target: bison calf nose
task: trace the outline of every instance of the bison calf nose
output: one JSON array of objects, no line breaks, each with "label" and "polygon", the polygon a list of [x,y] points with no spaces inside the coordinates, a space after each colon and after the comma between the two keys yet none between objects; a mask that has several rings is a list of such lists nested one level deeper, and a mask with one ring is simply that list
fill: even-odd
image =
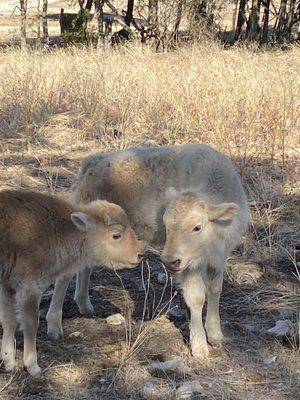
[{"label": "bison calf nose", "polygon": [[137,255],[139,262],[141,262],[144,256],[144,253],[140,253]]},{"label": "bison calf nose", "polygon": [[163,263],[166,267],[168,270],[173,271],[178,271],[180,268],[181,261],[182,260],[178,259],[171,261],[162,258]]}]

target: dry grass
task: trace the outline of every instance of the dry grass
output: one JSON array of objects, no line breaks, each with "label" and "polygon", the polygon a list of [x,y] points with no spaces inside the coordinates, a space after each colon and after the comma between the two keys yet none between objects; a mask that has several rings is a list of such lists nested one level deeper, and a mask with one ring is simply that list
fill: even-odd
[{"label": "dry grass", "polygon": [[115,129],[123,135],[115,147],[123,147],[130,144],[151,143],[156,144],[171,143],[197,139],[215,145],[230,154],[241,158],[242,162],[249,162],[249,156],[274,158],[279,153],[283,160],[299,128],[299,48],[283,53],[254,52],[238,49],[225,51],[214,44],[200,48],[189,48],[166,54],[155,54],[149,48],[136,47],[107,52],[75,49],[58,50],[51,53],[33,52],[23,53],[13,50],[2,54],[0,68],[1,134],[10,137],[25,133],[30,141],[43,140],[50,144],[72,146],[77,139],[99,138],[102,146],[110,148],[112,135]]},{"label": "dry grass", "polygon": [[[147,47],[132,46],[106,51],[78,48],[23,52],[11,49],[0,54],[0,188],[17,187],[63,193],[67,191],[83,157],[91,152],[120,149],[134,145],[159,145],[195,141],[207,142],[229,155],[238,167],[248,194],[252,214],[251,225],[243,245],[231,258],[221,307],[225,332],[231,339],[225,346],[225,352],[206,363],[196,364],[187,355],[188,351],[176,327],[160,314],[161,304],[167,309],[175,293],[168,282],[159,289],[156,277],[146,269],[142,275],[122,281],[126,275],[117,278],[111,290],[105,287],[113,281],[111,275],[99,285],[100,273],[94,277],[93,301],[102,309],[106,298],[121,309],[126,318],[125,327],[108,329],[101,313],[95,320],[75,318],[65,320],[66,339],[59,344],[45,340],[45,324],[42,319],[39,344],[43,367],[47,367],[44,381],[35,383],[23,373],[1,379],[0,398],[40,398],[81,399],[139,398],[164,399],[173,398],[179,383],[189,377],[153,377],[147,366],[164,348],[164,355],[179,354],[183,356],[203,386],[208,399],[241,399],[245,394],[252,399],[296,399],[296,385],[300,369],[297,343],[290,348],[269,340],[263,332],[285,313],[295,321],[299,308],[299,267],[297,256],[297,227],[299,220],[297,168],[300,94],[299,81],[299,47],[285,52],[235,48],[226,51],[213,42],[200,47],[183,48],[173,52],[157,54]],[[279,361],[273,366],[262,366],[262,359],[277,354]],[[84,331],[84,339],[74,339],[67,335],[75,331]],[[158,267],[157,261],[150,260],[150,271],[155,275]],[[154,393],[143,393],[149,382],[154,385]],[[132,315],[133,309],[139,307],[137,322]],[[247,331],[248,324],[258,327],[256,331]],[[137,288],[144,279],[144,294]],[[145,321],[145,315],[154,317],[154,322]],[[66,309],[74,307],[70,296]],[[187,330],[185,319],[179,328]]]}]

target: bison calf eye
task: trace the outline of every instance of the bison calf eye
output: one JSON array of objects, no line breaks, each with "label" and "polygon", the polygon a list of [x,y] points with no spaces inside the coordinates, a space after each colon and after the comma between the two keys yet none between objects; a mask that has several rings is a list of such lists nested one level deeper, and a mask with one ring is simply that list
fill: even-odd
[{"label": "bison calf eye", "polygon": [[112,236],[114,240],[118,240],[121,239],[122,235],[119,233],[117,234],[113,234]]},{"label": "bison calf eye", "polygon": [[202,226],[198,225],[194,227],[193,231],[196,232],[200,232],[201,231],[201,227]]}]

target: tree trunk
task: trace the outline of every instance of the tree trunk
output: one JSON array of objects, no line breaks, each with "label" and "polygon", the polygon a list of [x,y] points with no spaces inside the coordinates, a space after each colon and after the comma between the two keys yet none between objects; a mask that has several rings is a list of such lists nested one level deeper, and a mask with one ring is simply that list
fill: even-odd
[{"label": "tree trunk", "polygon": [[125,17],[125,22],[127,26],[130,26],[133,16],[133,14],[134,0],[128,0],[127,5],[127,9]]},{"label": "tree trunk", "polygon": [[268,37],[269,23],[270,5],[270,1],[272,0],[266,0],[264,4],[264,12],[263,23],[262,32],[261,43],[264,44],[268,42]]},{"label": "tree trunk", "polygon": [[[292,40],[291,39],[292,27],[295,22],[296,12],[296,0],[290,0],[290,8],[287,14],[287,18],[285,30],[285,36],[288,41]],[[298,7],[300,7],[300,4],[298,4]],[[298,17],[299,19],[299,16]]]},{"label": "tree trunk", "polygon": [[234,0],[234,8],[232,18],[232,31],[234,31],[236,26],[237,21],[238,7],[238,0]]},{"label": "tree trunk", "polygon": [[174,25],[174,29],[172,35],[171,34],[171,39],[177,41],[178,39],[178,33],[181,21],[182,20],[183,8],[185,0],[178,0],[177,7],[177,11],[176,20]]},{"label": "tree trunk", "polygon": [[104,0],[95,0],[95,18],[97,18],[98,32],[98,47],[100,44],[104,45],[104,33],[103,14],[103,10]]},{"label": "tree trunk", "polygon": [[296,2],[298,3],[294,5],[294,12],[292,25],[291,32],[292,37],[299,42],[300,42],[300,2]]},{"label": "tree trunk", "polygon": [[154,30],[152,31],[157,31],[158,29],[158,0],[149,0],[149,5],[148,22],[149,26]]},{"label": "tree trunk", "polygon": [[247,0],[240,0],[240,4],[239,7],[237,25],[235,35],[235,40],[238,40],[240,37],[242,29],[243,26],[246,21],[245,7],[246,7]]},{"label": "tree trunk", "polygon": [[21,20],[21,29],[20,27],[21,33],[21,47],[22,49],[26,48],[26,20],[27,4],[27,0],[20,0],[20,4]]},{"label": "tree trunk", "polygon": [[287,16],[287,1],[289,0],[281,0],[279,11],[277,19],[275,23],[274,30],[275,35],[277,40],[281,42],[284,38],[284,29],[286,24]]},{"label": "tree trunk", "polygon": [[85,8],[86,9],[89,11],[91,11],[92,6],[93,2],[93,0],[87,0],[87,2]]},{"label": "tree trunk", "polygon": [[248,38],[250,41],[254,41],[258,40],[259,36],[260,28],[259,24],[260,6],[260,0],[252,0],[252,6],[250,15],[249,20],[249,34]]},{"label": "tree trunk", "polygon": [[48,0],[43,0],[42,17],[43,36],[43,43],[47,45],[49,44],[48,24],[47,15],[48,4]]}]

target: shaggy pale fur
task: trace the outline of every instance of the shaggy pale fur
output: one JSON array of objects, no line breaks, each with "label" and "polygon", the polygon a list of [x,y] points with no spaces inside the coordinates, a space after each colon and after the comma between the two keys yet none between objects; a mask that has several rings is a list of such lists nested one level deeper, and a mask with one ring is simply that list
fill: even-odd
[{"label": "shaggy pale fur", "polygon": [[[192,352],[195,356],[206,356],[208,352],[206,336],[211,344],[220,345],[222,337],[219,314],[219,300],[221,292],[226,259],[233,248],[238,244],[247,225],[248,213],[246,198],[239,177],[230,160],[217,151],[204,144],[186,144],[177,146],[153,148],[155,147],[136,148],[112,153],[92,155],[84,160],[78,177],[72,187],[71,199],[74,203],[87,202],[100,198],[115,202],[124,208],[137,235],[154,245],[166,243],[162,254],[162,260],[170,271],[175,273],[183,290],[186,302],[191,311],[190,340]],[[61,311],[68,280],[57,282],[48,317],[48,333],[56,338],[62,334],[61,321]],[[88,294],[89,270],[78,275],[75,299],[82,313],[89,313],[93,311]],[[205,332],[202,323],[202,308],[206,295],[208,302]]]},{"label": "shaggy pale fur", "polygon": [[140,261],[145,248],[145,244],[137,240],[135,234],[129,224],[127,216],[120,206],[100,200],[81,206],[74,206],[58,198],[33,192],[17,191],[0,191],[0,293],[3,333],[1,355],[7,372],[16,367],[14,337],[19,322],[24,334],[24,364],[31,375],[39,375],[41,370],[37,363],[36,339],[39,317],[39,305],[42,293],[55,279],[62,279],[66,276],[71,276],[80,269],[99,263],[111,267],[120,268],[137,265]]}]

